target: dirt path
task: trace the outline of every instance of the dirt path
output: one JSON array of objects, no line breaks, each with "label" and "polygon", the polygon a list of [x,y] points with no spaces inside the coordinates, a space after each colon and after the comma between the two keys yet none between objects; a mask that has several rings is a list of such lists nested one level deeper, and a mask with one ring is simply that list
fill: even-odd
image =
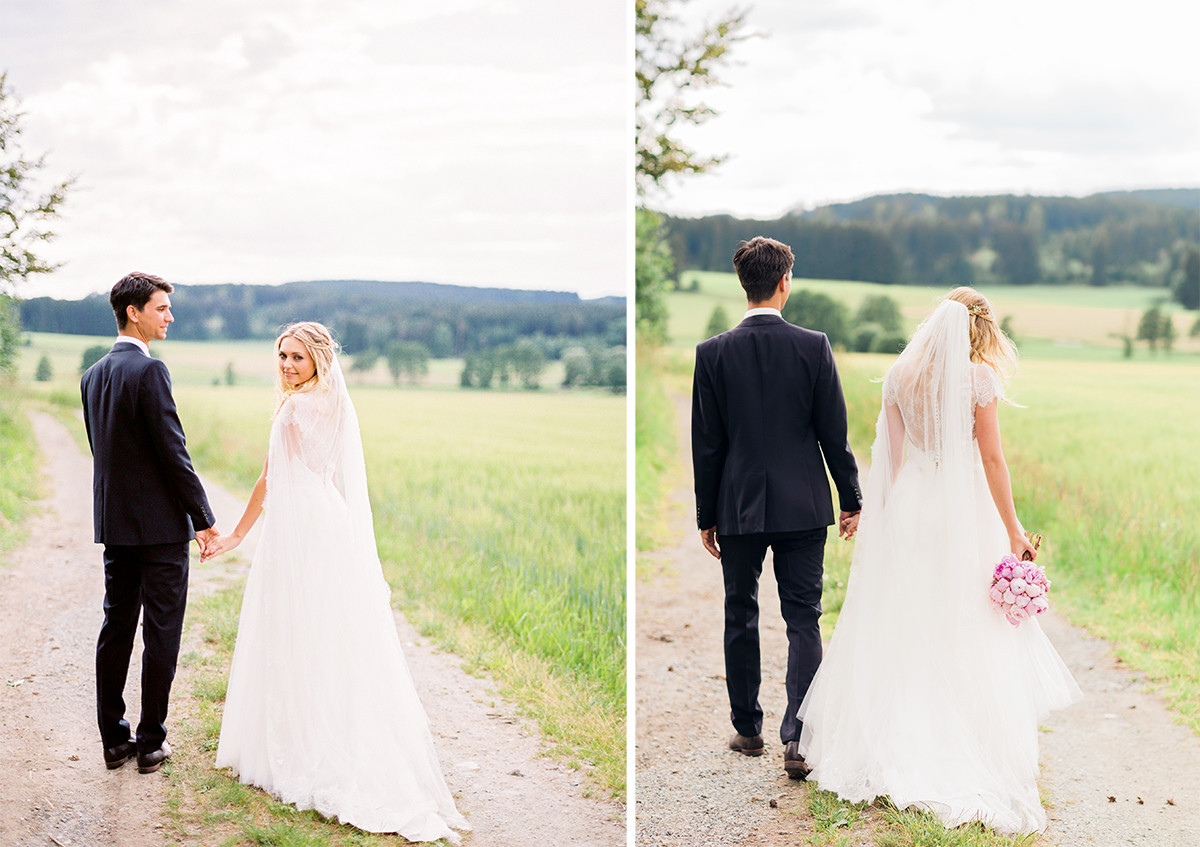
[{"label": "dirt path", "polygon": [[[94,714],[94,647],[102,616],[103,576],[99,548],[91,543],[91,465],[65,427],[50,415],[31,413],[45,465],[46,500],[25,544],[0,566],[0,680],[7,684],[0,688],[0,846],[14,847],[160,847],[166,783],[161,774],[142,776],[129,766],[110,772],[103,767]],[[494,681],[465,674],[457,657],[437,650],[397,613],[397,623],[419,693],[428,713],[448,783],[474,830],[464,841],[482,847],[525,847],[531,844],[612,847],[625,844],[625,809],[622,804],[585,797],[583,775],[541,755],[545,745],[535,727],[498,693]],[[191,596],[242,576],[254,537],[243,545],[245,559],[192,566]],[[245,504],[209,480],[204,481],[220,528],[232,528]],[[182,670],[173,690],[177,699],[191,690]],[[137,704],[137,674],[131,671],[127,703]]]},{"label": "dirt path", "polygon": [[[647,576],[637,584],[636,689],[637,846],[646,847],[749,845],[796,847],[814,832],[805,785],[785,778],[777,726],[785,703],[784,682],[787,644],[770,563],[765,564],[760,592],[765,756],[748,759],[725,749],[731,732],[723,674],[722,613],[723,591],[719,564],[702,549],[690,517],[694,509],[689,480],[679,480],[674,545],[648,556]],[[1159,699],[1145,691],[1140,676],[1118,663],[1109,645],[1051,615],[1043,626],[1085,691],[1085,700],[1052,716],[1041,736],[1042,790],[1049,799],[1049,827],[1037,845],[1193,847],[1200,844],[1200,739],[1175,721]],[[678,397],[681,463],[690,468],[687,450],[689,403]]]}]

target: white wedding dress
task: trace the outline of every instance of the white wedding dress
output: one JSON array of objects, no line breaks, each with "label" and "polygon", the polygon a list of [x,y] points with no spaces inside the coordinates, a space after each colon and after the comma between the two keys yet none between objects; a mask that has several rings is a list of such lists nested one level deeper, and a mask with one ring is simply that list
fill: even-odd
[{"label": "white wedding dress", "polygon": [[242,782],[259,786],[281,800],[368,831],[398,833],[412,841],[461,840],[452,828],[469,829],[445,784],[424,711],[416,693],[400,643],[376,549],[357,417],[335,358],[327,388],[292,394],[284,401],[271,426],[264,521],[246,585],[215,765],[232,769]]},{"label": "white wedding dress", "polygon": [[988,594],[994,564],[1008,551],[1008,538],[988,488],[974,435],[974,411],[1002,394],[1001,382],[989,366],[970,363],[966,307],[955,301],[944,301],[919,330],[883,380],[883,400],[845,603],[824,659],[798,713],[803,722],[800,749],[812,771],[808,779],[854,803],[885,795],[899,808],[914,806],[936,813],[947,827],[978,819],[1004,834],[1041,831],[1047,822],[1038,796],[1038,718],[1051,709],[1067,706],[1082,694],[1034,618],[1014,627],[991,607]]}]

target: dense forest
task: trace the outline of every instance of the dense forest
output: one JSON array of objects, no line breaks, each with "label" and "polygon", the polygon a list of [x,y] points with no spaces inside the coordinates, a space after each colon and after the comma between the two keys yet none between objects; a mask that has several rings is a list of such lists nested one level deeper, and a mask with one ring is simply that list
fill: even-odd
[{"label": "dense forest", "polygon": [[737,241],[767,234],[791,245],[796,253],[795,276],[870,281],[889,284],[958,285],[991,284],[1132,284],[1167,288],[1187,308],[1200,308],[1200,188],[1100,193],[1083,198],[1004,195],[944,198],[925,194],[882,195],[807,211],[797,210],[777,220],[750,220],[721,215],[698,218],[668,218],[669,240],[677,269],[728,271]]},{"label": "dense forest", "polygon": [[[520,340],[533,341],[549,359],[558,359],[565,348],[583,347],[612,348],[625,344],[626,306],[624,297],[581,300],[575,293],[478,288],[415,282],[400,283],[354,280],[329,280],[287,283],[282,285],[179,285],[171,297],[176,322],[171,331],[171,338],[198,340],[274,338],[281,325],[298,320],[316,320],[330,326],[348,354],[357,355],[374,350],[383,355],[398,342],[420,343],[434,358],[457,357],[507,347]],[[20,302],[21,320],[24,330],[110,336],[116,330],[106,294],[95,294],[78,301],[38,298]]]}]

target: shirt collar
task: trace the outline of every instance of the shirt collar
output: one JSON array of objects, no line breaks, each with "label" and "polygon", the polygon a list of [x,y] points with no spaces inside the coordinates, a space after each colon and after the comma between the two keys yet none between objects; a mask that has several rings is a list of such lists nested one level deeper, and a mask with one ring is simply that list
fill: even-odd
[{"label": "shirt collar", "polygon": [[782,318],[781,311],[778,309],[771,307],[755,307],[747,310],[744,315],[744,318],[761,315],[770,315]]},{"label": "shirt collar", "polygon": [[127,335],[119,335],[116,340],[118,342],[125,342],[133,344],[139,348],[146,356],[150,356],[148,346],[143,340]]}]

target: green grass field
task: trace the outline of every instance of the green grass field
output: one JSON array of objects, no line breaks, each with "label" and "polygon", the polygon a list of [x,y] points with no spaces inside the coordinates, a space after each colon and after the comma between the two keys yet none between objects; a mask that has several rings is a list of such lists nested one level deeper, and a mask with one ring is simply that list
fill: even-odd
[{"label": "green grass field", "polygon": [[[362,430],[380,556],[396,602],[421,629],[466,659],[471,667],[489,669],[556,743],[559,756],[592,772],[602,792],[621,796],[625,780],[625,398],[596,390],[461,390],[457,384],[459,363],[433,363],[446,379],[421,387],[392,387],[389,378],[350,381]],[[210,343],[165,341],[152,347],[171,369],[174,391],[195,465],[245,495],[263,466],[274,400],[274,352],[269,342]],[[60,409],[78,407],[79,361],[86,346],[111,343],[111,339],[34,333],[21,358],[22,383],[33,397],[50,398]],[[48,355],[55,375],[49,383],[32,382],[37,360]],[[229,362],[238,378],[234,386],[221,384]],[[226,599],[236,613],[238,594]]]},{"label": "green grass field", "polygon": [[[1054,359],[1116,361],[1121,359],[1122,343],[1114,334],[1135,335],[1141,313],[1165,295],[1163,290],[1133,287],[1033,286],[980,287],[1000,317],[1011,317],[1014,331],[1026,355]],[[678,291],[667,294],[669,345],[691,349],[702,340],[714,307],[721,304],[732,322],[737,322],[745,308],[745,297],[734,273],[688,271],[681,274],[680,281],[685,290],[696,279],[700,291]],[[847,304],[852,312],[867,295],[884,294],[897,301],[909,333],[933,308],[947,289],[915,286],[895,286],[861,282],[795,279],[792,286],[824,293]],[[1180,310],[1176,305],[1171,307],[1177,338],[1173,354],[1158,353],[1158,358],[1167,361],[1200,359],[1200,340],[1186,337],[1197,315]],[[1151,354],[1139,343],[1134,359],[1151,359]]]}]

